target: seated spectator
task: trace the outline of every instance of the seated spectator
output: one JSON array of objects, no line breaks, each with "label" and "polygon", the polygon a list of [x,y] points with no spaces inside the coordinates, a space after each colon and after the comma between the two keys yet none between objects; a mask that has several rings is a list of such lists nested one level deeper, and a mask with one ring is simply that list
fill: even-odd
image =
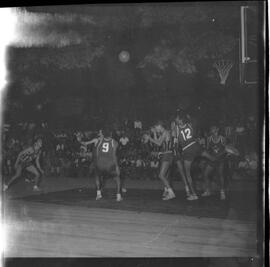
[{"label": "seated spectator", "polygon": [[141,159],[139,157],[136,161],[136,168],[141,168],[143,165],[143,163]]},{"label": "seated spectator", "polygon": [[124,147],[128,144],[129,140],[129,139],[125,133],[123,133],[122,136],[119,141],[121,146]]},{"label": "seated spectator", "polygon": [[75,172],[77,177],[84,177],[89,174],[88,173],[89,166],[92,159],[92,154],[90,151],[90,149],[88,149],[84,146],[81,146],[79,151],[74,158],[75,158],[74,162],[75,166]]},{"label": "seated spectator", "polygon": [[200,145],[204,148],[206,148],[206,143],[207,139],[206,135],[205,137],[202,130],[201,130],[199,131],[198,132],[198,141]]},{"label": "seated spectator", "polygon": [[142,122],[140,120],[136,119],[134,122],[134,129],[138,129],[142,130]]},{"label": "seated spectator", "polygon": [[240,167],[238,168],[244,168],[242,169],[254,171],[257,170],[258,164],[258,158],[257,153],[253,152],[249,152],[251,153],[246,154],[243,161],[240,161],[238,166]]},{"label": "seated spectator", "polygon": [[129,157],[131,158],[129,159],[131,167],[135,167],[136,161],[135,156],[133,155]]}]

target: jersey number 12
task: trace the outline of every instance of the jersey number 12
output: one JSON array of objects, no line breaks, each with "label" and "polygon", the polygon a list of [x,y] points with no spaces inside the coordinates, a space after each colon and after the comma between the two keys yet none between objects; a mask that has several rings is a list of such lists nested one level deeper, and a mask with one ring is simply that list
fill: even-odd
[{"label": "jersey number 12", "polygon": [[186,130],[181,130],[181,133],[184,140],[185,141],[191,138],[192,138],[191,131],[189,128],[184,129]]}]

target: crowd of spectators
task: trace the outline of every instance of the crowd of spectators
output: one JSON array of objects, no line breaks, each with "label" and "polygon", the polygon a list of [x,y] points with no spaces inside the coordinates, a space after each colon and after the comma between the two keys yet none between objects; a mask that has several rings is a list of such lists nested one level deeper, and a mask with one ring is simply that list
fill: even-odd
[{"label": "crowd of spectators", "polygon": [[[43,142],[43,150],[41,160],[46,175],[51,176],[78,177],[84,177],[89,176],[93,146],[82,146],[78,139],[84,141],[88,141],[98,136],[98,128],[96,131],[58,130],[50,129],[45,121],[39,124],[31,123],[22,123],[14,125],[5,125],[2,137],[2,172],[6,175],[10,175],[14,173],[13,166],[19,152],[33,143],[33,139],[37,136],[42,136]],[[120,166],[122,170],[122,175],[131,179],[156,179],[159,161],[155,153],[150,152],[158,152],[159,148],[155,145],[146,143],[144,139],[144,134],[152,131],[149,129],[145,129],[143,123],[136,119],[133,123],[129,124],[124,121],[122,124],[114,127],[113,136],[119,143],[118,155]],[[245,120],[236,120],[230,123],[221,122],[217,125],[220,129],[220,133],[226,138],[227,142],[237,148],[240,152],[240,156],[237,162],[237,169],[252,170],[257,170],[258,154],[257,148],[259,144],[256,141],[258,137],[256,121],[254,117],[250,117]],[[199,143],[205,148],[209,134],[209,129],[199,128],[196,130]]]}]

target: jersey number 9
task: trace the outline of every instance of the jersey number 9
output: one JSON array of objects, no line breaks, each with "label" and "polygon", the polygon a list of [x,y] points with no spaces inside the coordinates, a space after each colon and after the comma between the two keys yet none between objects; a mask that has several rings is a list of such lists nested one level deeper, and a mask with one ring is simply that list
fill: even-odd
[{"label": "jersey number 9", "polygon": [[109,150],[109,143],[103,143],[102,148],[102,152],[108,152]]}]

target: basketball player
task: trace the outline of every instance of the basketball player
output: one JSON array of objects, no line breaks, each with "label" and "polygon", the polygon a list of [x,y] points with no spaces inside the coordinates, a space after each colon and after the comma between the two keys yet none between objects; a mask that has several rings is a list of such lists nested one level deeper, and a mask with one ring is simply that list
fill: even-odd
[{"label": "basketball player", "polygon": [[7,184],[4,184],[3,189],[5,191],[9,188],[12,183],[20,177],[23,171],[24,170],[25,170],[33,174],[34,174],[34,178],[35,182],[33,189],[35,191],[40,191],[39,185],[40,183],[40,174],[44,174],[44,172],[41,168],[40,163],[39,161],[41,152],[42,144],[42,139],[38,138],[35,142],[31,147],[27,148],[20,152],[16,160],[15,165],[15,174],[10,180]]},{"label": "basketball player", "polygon": [[171,131],[166,130],[162,122],[158,122],[154,127],[154,131],[153,132],[154,136],[153,138],[149,135],[148,134],[148,139],[151,143],[155,144],[160,147],[160,150],[159,155],[161,156],[160,161],[160,166],[159,177],[163,183],[164,185],[164,189],[163,200],[169,200],[175,198],[175,194],[168,180],[169,172],[169,170],[172,164],[173,160],[173,138],[170,132]]},{"label": "basketball player", "polygon": [[174,156],[177,168],[184,183],[187,198],[190,198],[191,194],[190,191],[186,177],[184,170],[184,166],[182,154],[182,149],[180,145],[179,144],[179,128],[175,121],[174,120],[171,124],[172,136],[173,134],[174,140]]},{"label": "basketball player", "polygon": [[211,195],[210,188],[210,179],[209,177],[212,172],[215,171],[217,172],[220,180],[220,197],[221,201],[226,199],[224,184],[224,168],[226,155],[227,153],[225,147],[226,149],[226,144],[225,137],[224,137],[220,134],[219,133],[219,128],[216,126],[212,126],[210,130],[210,136],[208,137],[207,144],[207,150],[214,159],[215,160],[209,161],[208,162],[207,167],[206,167],[204,172],[205,186],[205,192],[201,195],[204,196],[209,196]]},{"label": "basketball player", "polygon": [[[182,176],[185,177],[184,179],[185,186],[189,187],[189,191],[186,187],[187,196],[188,194],[187,200],[197,200],[198,198],[193,185],[193,181],[191,175],[191,167],[192,163],[196,157],[200,156],[202,152],[202,149],[200,145],[197,141],[195,137],[194,129],[189,121],[188,116],[184,112],[180,112],[177,116],[175,122],[176,120],[176,126],[178,143],[182,152],[181,154],[182,160],[178,160],[178,168]],[[189,192],[190,189],[190,194]]]},{"label": "basketball player", "polygon": [[103,136],[102,136],[96,140],[93,156],[94,161],[93,162],[94,166],[95,178],[96,182],[97,192],[96,200],[102,199],[101,188],[101,181],[104,175],[108,175],[114,177],[117,186],[117,190],[116,201],[123,201],[121,194],[120,171],[119,167],[116,153],[117,153],[118,144],[111,136],[111,132],[107,129],[102,130]]},{"label": "basketball player", "polygon": [[[92,163],[90,165],[90,174],[91,174],[93,170],[95,172],[96,184],[99,184],[100,189],[103,179],[103,177],[102,176],[98,177],[96,174],[96,161],[95,163],[96,148],[99,142],[100,142],[104,139],[104,135],[102,130],[99,130],[98,135],[99,136],[89,141],[84,142],[79,139],[78,140],[83,146],[87,146],[93,144],[94,144],[93,159]],[[126,194],[127,190],[124,186],[124,179],[122,179],[121,184],[121,192]],[[111,136],[111,134],[109,134],[110,138],[112,138],[117,145],[116,145],[118,149],[118,145],[116,141]],[[117,155],[114,156],[117,158]],[[100,190],[101,192],[101,189]]]}]

